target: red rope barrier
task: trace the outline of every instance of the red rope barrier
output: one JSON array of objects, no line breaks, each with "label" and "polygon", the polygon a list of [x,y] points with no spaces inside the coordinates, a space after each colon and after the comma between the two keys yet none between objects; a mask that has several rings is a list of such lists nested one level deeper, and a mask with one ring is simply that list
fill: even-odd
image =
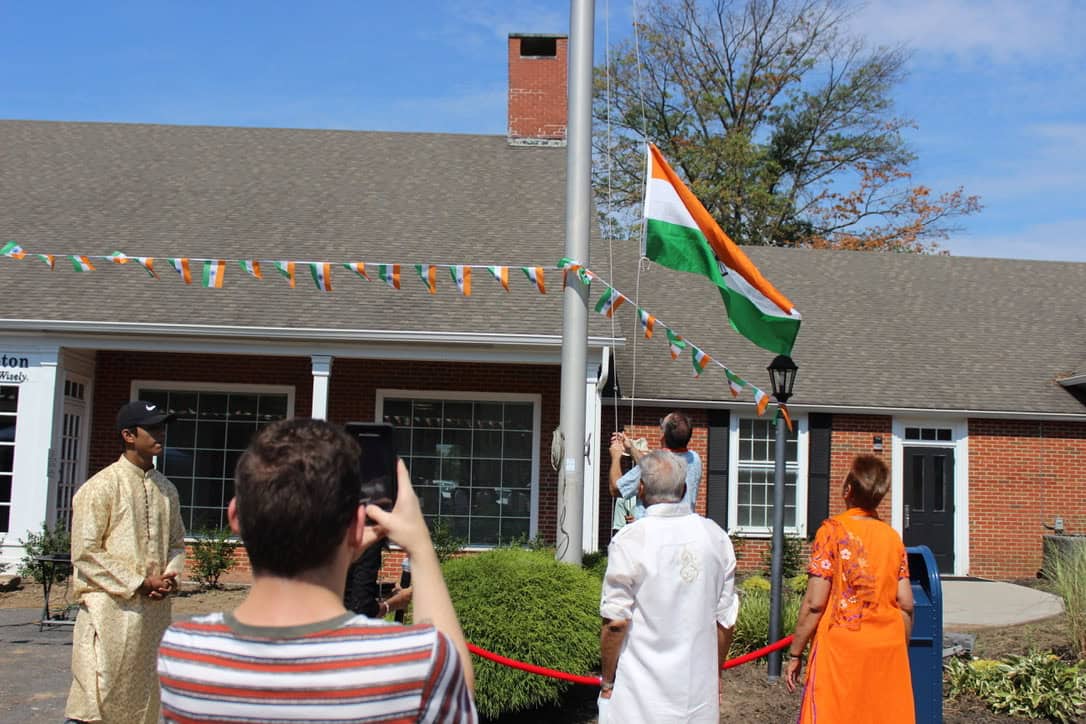
[{"label": "red rope barrier", "polygon": [[[515,660],[489,651],[469,642],[468,647],[472,653],[481,657],[512,668],[535,674],[579,684],[594,686],[599,686],[601,682],[600,676],[579,676]],[[771,652],[788,647],[794,638],[790,635],[783,639],[757,650],[727,661],[721,667],[725,670],[736,667],[767,655]]]}]

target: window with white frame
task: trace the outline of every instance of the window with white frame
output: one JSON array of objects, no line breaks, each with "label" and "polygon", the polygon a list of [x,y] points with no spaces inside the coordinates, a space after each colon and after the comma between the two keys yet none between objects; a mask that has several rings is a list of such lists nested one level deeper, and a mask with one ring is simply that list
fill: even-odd
[{"label": "window with white frame", "polygon": [[491,398],[481,393],[466,398],[447,394],[429,397],[414,393],[389,392],[379,395],[379,410],[383,420],[397,427],[397,451],[411,472],[412,482],[429,525],[442,520],[454,535],[474,546],[489,546],[531,537],[533,530],[533,492],[537,483],[539,422],[538,398]]},{"label": "window with white frame", "polygon": [[225,511],[234,494],[234,471],[238,460],[257,430],[271,423],[291,416],[293,388],[268,388],[252,386],[236,386],[232,388],[196,388],[166,383],[145,383],[133,388],[136,398],[155,403],[177,417],[167,427],[163,454],[156,459],[156,468],[170,479],[178,490],[183,521],[189,535],[220,529],[227,525]]},{"label": "window with white frame", "polygon": [[[730,528],[738,532],[755,533],[770,533],[773,516],[776,443],[775,423],[771,418],[746,418],[732,415],[730,451],[733,463],[729,477]],[[786,433],[785,505],[784,516],[785,532],[802,536],[806,528],[807,421],[805,417],[796,417],[793,431]]]},{"label": "window with white frame", "polygon": [[0,532],[9,532],[10,512],[12,497],[16,430],[19,387],[13,386],[0,386]]}]

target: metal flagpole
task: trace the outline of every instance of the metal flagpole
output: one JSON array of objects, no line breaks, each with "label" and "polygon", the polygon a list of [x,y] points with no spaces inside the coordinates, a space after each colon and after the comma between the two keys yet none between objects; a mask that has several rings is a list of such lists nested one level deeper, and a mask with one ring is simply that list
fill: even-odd
[{"label": "metal flagpole", "polygon": [[[588,287],[572,279],[563,292],[563,339],[561,363],[560,427],[562,435],[562,459],[560,465],[556,557],[563,562],[580,564],[582,557],[586,374]],[[568,93],[566,207],[566,235],[565,256],[587,266],[589,262],[589,242],[591,217],[591,114],[594,17],[594,0],[571,0]]]}]

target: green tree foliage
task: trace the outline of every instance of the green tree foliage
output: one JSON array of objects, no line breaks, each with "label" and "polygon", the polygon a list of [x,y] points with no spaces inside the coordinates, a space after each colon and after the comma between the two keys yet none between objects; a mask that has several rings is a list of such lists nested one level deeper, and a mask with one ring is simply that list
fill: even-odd
[{"label": "green tree foliage", "polygon": [[[591,571],[557,562],[551,553],[506,547],[475,555],[450,559],[442,567],[460,621],[468,640],[483,648],[511,658],[575,674],[586,675],[599,669],[600,602],[601,582]],[[571,684],[515,670],[477,657],[474,662],[476,678],[475,698],[480,715],[489,718],[557,703]]]},{"label": "green tree foliage", "polygon": [[[35,557],[54,554],[68,554],[70,550],[70,536],[68,530],[64,527],[51,528],[48,524],[43,522],[40,532],[36,533],[32,532],[28,533],[26,540],[19,539],[19,543],[24,547],[25,554],[18,567],[18,575],[25,580],[32,580],[41,584],[41,570],[39,564],[35,561]],[[62,581],[66,574],[58,571],[55,575],[56,581]]]},{"label": "green tree foliage", "polygon": [[605,222],[605,234],[635,230],[644,187],[644,136],[657,146],[731,238],[741,244],[824,247],[929,252],[954,229],[954,219],[980,210],[979,200],[958,189],[941,195],[912,182],[909,167],[915,159],[902,134],[913,123],[895,113],[890,93],[904,77],[907,54],[903,48],[869,47],[846,28],[850,8],[840,0],[663,0],[648,5],[639,23],[637,36],[611,49],[611,67],[597,67],[594,112],[596,122],[594,180],[598,207]]}]

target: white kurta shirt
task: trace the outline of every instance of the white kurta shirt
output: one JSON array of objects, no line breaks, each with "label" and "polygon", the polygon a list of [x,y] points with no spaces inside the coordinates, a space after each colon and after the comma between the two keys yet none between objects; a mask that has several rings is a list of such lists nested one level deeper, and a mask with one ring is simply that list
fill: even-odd
[{"label": "white kurta shirt", "polygon": [[626,723],[683,724],[690,722],[719,723],[718,699],[717,624],[728,628],[735,624],[739,603],[734,584],[736,558],[729,537],[716,523],[693,513],[687,505],[682,503],[650,505],[646,517],[623,528],[611,541],[599,612],[605,619],[630,621],[617,666],[615,686],[609,705],[610,721]]}]

